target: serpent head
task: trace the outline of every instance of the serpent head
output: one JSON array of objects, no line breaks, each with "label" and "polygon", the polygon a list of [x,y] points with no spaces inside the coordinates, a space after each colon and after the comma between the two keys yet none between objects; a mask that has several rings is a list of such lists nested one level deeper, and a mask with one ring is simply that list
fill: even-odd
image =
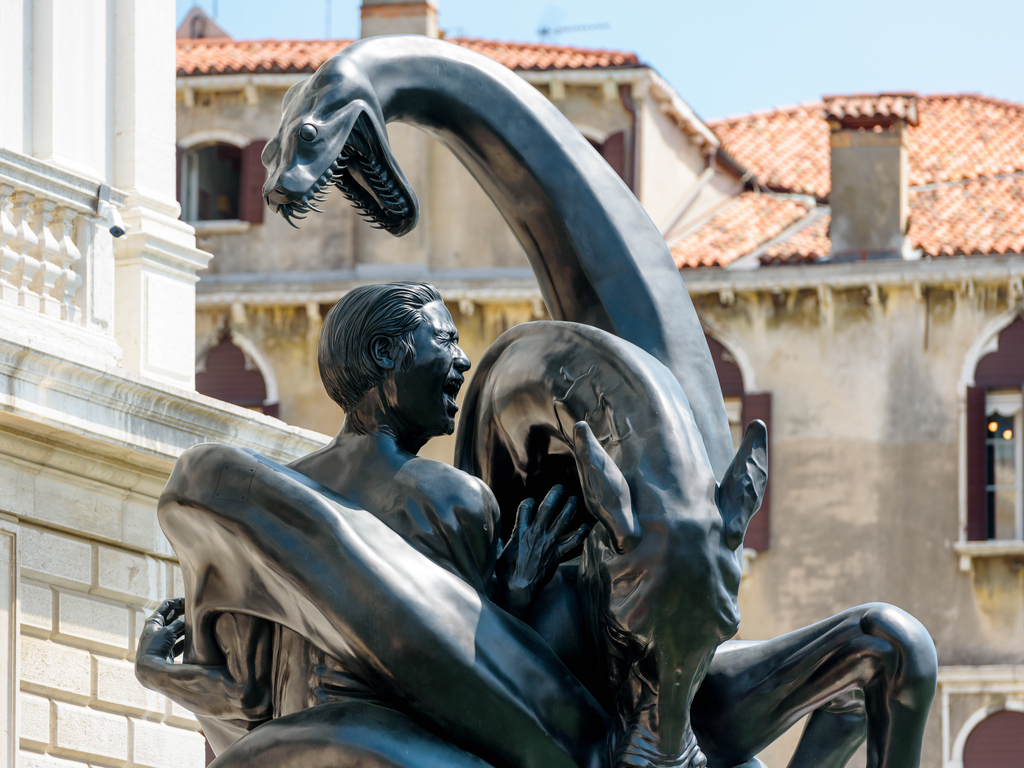
[{"label": "serpent head", "polygon": [[268,206],[293,225],[310,211],[320,211],[316,203],[322,200],[332,186],[337,188],[365,220],[397,237],[413,230],[418,218],[418,202],[411,187],[399,168],[389,145],[380,101],[369,80],[357,64],[342,53],[326,62],[314,75],[289,89],[283,101],[283,116],[276,135],[264,148],[261,159],[269,174],[262,191]]}]

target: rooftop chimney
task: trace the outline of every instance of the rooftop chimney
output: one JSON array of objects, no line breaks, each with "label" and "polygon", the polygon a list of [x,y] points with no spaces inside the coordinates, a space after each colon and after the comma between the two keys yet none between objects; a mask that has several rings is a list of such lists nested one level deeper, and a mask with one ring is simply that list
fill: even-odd
[{"label": "rooftop chimney", "polygon": [[832,244],[832,262],[892,258],[912,258],[909,242],[906,237],[908,227],[906,126],[917,126],[917,98],[915,93],[887,93],[874,95],[824,96],[825,112],[831,131],[831,191],[829,197],[831,212],[830,236]]},{"label": "rooftop chimney", "polygon": [[437,17],[438,0],[426,0],[422,2],[410,2],[399,0],[363,0],[361,8],[361,38],[383,35],[400,34],[418,34],[436,38],[439,37]]}]

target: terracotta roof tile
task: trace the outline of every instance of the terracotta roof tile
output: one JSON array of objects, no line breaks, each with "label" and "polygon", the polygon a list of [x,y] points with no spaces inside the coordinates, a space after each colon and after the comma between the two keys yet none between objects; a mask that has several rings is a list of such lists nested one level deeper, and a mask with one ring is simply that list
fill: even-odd
[{"label": "terracotta roof tile", "polygon": [[831,243],[828,233],[830,216],[824,215],[786,239],[767,248],[760,260],[765,265],[781,263],[789,264],[814,262],[827,257],[831,250]]},{"label": "terracotta roof tile", "polygon": [[771,189],[825,197],[829,190],[829,176],[830,158],[829,141],[830,129],[822,114],[822,103],[816,103],[708,122],[708,126],[721,138],[723,148],[741,165],[753,173],[759,183]]},{"label": "terracotta roof tile", "polygon": [[[923,257],[988,254],[1024,253],[1024,172],[1006,178],[975,180],[909,190],[910,224],[909,234],[912,246],[923,251]],[[781,201],[792,202],[792,198],[780,198],[770,194],[747,194],[675,244],[672,249],[678,267],[725,266],[781,232],[776,219]],[[812,262],[826,257],[831,249],[828,229],[830,217],[825,215],[782,241],[771,245],[760,258],[763,265]],[[740,248],[729,248],[733,235],[743,244]]]},{"label": "terracotta roof tile", "polygon": [[915,248],[921,248],[927,256],[1024,253],[1024,174],[1016,174],[1008,178],[984,180],[910,191],[909,199],[911,220],[910,236]]},{"label": "terracotta roof tile", "polygon": [[708,221],[676,242],[670,250],[678,268],[726,266],[782,232],[787,227],[807,214],[810,206],[797,199],[777,195],[745,192]]},{"label": "terracotta roof tile", "polygon": [[894,119],[901,119],[912,125],[918,125],[917,104],[917,95],[913,93],[882,93],[878,94],[863,94],[828,96],[823,97],[824,106],[823,111],[825,117],[839,122],[845,127],[860,127],[868,125],[876,125],[891,124]]},{"label": "terracotta roof tile", "polygon": [[[179,39],[177,47],[177,76],[244,73],[284,73],[313,72],[325,61],[347,47],[353,41],[343,40],[311,41],[282,40],[238,41],[224,38]],[[627,52],[529,43],[510,43],[464,38],[447,38],[451,42],[486,55],[514,70],[543,70],[636,67],[641,65],[636,54]]]},{"label": "terracotta roof tile", "polygon": [[[908,181],[911,186],[940,182],[992,176],[1024,170],[1024,105],[969,94],[924,96],[917,99],[918,125],[907,128],[909,170]],[[792,107],[707,122],[722,140],[723,148],[743,166],[752,172],[761,184],[773,190],[810,194],[826,199],[830,188],[829,128],[824,116],[824,102],[815,102]]]},{"label": "terracotta roof tile", "polygon": [[448,38],[451,42],[474,51],[484,54],[513,70],[544,70],[636,67],[641,65],[637,55],[630,52],[528,43],[511,43],[465,38]]}]

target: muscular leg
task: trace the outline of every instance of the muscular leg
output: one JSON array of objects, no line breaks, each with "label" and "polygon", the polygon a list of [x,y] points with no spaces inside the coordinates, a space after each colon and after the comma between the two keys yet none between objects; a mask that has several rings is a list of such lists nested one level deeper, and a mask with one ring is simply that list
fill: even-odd
[{"label": "muscular leg", "polygon": [[[900,609],[882,604],[870,604],[849,610],[812,626],[757,645],[717,654],[691,708],[695,732],[712,768],[731,768],[750,759],[805,715],[816,710],[842,694],[855,690],[863,691],[869,768],[918,768],[925,721],[935,689],[937,664],[933,643],[922,625]],[[845,739],[837,713],[826,710],[812,729],[792,768],[828,764],[820,754],[811,754],[821,733],[841,735],[836,751],[848,751],[856,732],[848,717]]]},{"label": "muscular leg", "polygon": [[491,768],[484,761],[429,733],[399,712],[372,703],[354,702],[324,704],[268,722],[240,739],[217,757],[210,768],[376,768]]},{"label": "muscular leg", "polygon": [[214,664],[222,662],[209,632],[208,619],[222,611],[251,614],[292,629],[347,665],[383,695],[435,732],[496,765],[534,768],[562,766],[599,767],[605,760],[606,716],[594,699],[570,673],[537,634],[490,603],[458,577],[427,559],[369,513],[346,506],[344,501],[286,470],[225,446],[200,446],[186,453],[177,464],[160,503],[160,522],[181,558],[187,589],[193,592],[188,604],[189,664]]},{"label": "muscular leg", "polygon": [[843,768],[866,737],[866,716],[863,697],[859,691],[852,691],[841,695],[813,712],[810,716],[790,764],[790,768]]}]

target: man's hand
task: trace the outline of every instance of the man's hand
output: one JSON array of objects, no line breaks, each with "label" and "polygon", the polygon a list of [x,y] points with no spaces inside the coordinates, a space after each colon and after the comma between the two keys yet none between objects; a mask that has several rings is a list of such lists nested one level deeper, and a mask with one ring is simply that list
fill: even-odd
[{"label": "man's hand", "polygon": [[567,536],[566,531],[578,504],[577,497],[570,497],[556,516],[555,512],[564,492],[563,486],[555,485],[537,509],[534,499],[525,499],[518,508],[516,522],[509,541],[502,550],[496,566],[497,584],[495,603],[518,618],[525,620],[540,593],[553,576],[560,562],[585,539],[592,526],[586,524]]},{"label": "man's hand", "polygon": [[248,642],[241,643],[247,674],[243,680],[235,682],[227,667],[177,663],[173,660],[183,651],[185,626],[183,597],[164,601],[146,621],[140,639],[136,662],[136,676],[143,685],[166,696],[195,714],[216,718],[259,722],[271,718],[271,687],[266,675],[259,672],[270,670],[268,649],[272,632],[268,623],[245,616],[237,617],[228,614],[221,618],[232,623],[231,631],[241,628],[235,635],[244,634]]},{"label": "man's hand", "polygon": [[136,666],[138,672],[144,672],[146,667],[152,665],[160,666],[165,663],[173,664],[175,656],[180,655],[184,642],[183,638],[185,627],[183,598],[175,598],[164,601],[151,616],[146,619],[139,643]]}]

